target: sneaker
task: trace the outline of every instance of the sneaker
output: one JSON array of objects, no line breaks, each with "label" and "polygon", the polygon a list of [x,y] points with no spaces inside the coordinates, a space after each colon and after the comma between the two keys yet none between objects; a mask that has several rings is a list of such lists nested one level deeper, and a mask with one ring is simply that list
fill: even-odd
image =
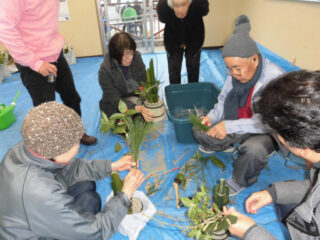
[{"label": "sneaker", "polygon": [[245,189],[245,187],[243,187],[234,181],[233,178],[229,178],[226,183],[227,183],[227,184],[229,188],[229,197],[235,196],[241,192],[241,191]]},{"label": "sneaker", "polygon": [[[206,154],[211,154],[215,152],[219,152],[217,151],[213,151],[208,149],[202,145],[199,145],[199,151]],[[230,146],[230,147],[222,151],[225,152],[230,153],[235,151],[235,148],[232,146]]]},{"label": "sneaker", "polygon": [[206,154],[210,154],[215,152],[216,151],[212,151],[207,149],[202,145],[199,145],[199,151]]}]

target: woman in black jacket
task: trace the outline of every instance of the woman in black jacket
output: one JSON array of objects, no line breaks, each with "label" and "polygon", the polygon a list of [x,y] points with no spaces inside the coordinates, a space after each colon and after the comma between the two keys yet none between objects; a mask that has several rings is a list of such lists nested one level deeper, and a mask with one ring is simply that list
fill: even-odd
[{"label": "woman in black jacket", "polygon": [[139,103],[139,98],[134,94],[134,90],[138,90],[141,82],[146,80],[146,74],[145,65],[142,60],[141,55],[136,49],[136,43],[128,33],[122,32],[114,35],[110,40],[108,48],[109,52],[105,57],[99,71],[99,82],[103,91],[103,95],[100,101],[100,110],[104,112],[109,117],[114,113],[118,112],[118,104],[120,99],[126,103],[129,109],[134,109],[141,113],[146,121],[152,121],[152,117],[147,109]]},{"label": "woman in black jacket", "polygon": [[185,51],[186,62],[189,82],[198,82],[201,50],[204,41],[205,29],[204,30],[203,16],[207,15],[209,11],[209,5],[208,0],[159,0],[157,7],[157,11],[159,19],[161,22],[165,23],[164,38],[164,42],[167,53],[170,84],[181,83],[181,69],[183,54]]}]

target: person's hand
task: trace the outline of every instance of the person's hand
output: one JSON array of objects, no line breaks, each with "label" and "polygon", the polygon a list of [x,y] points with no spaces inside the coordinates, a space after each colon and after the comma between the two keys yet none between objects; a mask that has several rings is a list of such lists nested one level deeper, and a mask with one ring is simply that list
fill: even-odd
[{"label": "person's hand", "polygon": [[144,181],[144,177],[142,172],[140,170],[136,169],[131,169],[129,173],[127,175],[124,180],[123,189],[122,187],[122,192],[124,192],[128,198],[131,198],[133,194],[136,190],[142,183]]},{"label": "person's hand", "polygon": [[148,122],[151,121],[156,120],[152,117],[154,117],[148,110],[145,106],[141,105],[139,106],[135,106],[135,110],[140,113],[141,113],[142,117],[143,115],[144,120]]},{"label": "person's hand", "polygon": [[246,215],[239,212],[234,209],[234,207],[232,207],[229,209],[226,208],[226,206],[224,206],[223,209],[224,214],[227,215],[233,215],[238,217],[237,222],[229,227],[229,230],[231,234],[240,238],[243,238],[244,236],[244,235],[249,228],[255,224],[255,221],[251,218]]},{"label": "person's hand", "polygon": [[220,122],[211,128],[207,133],[207,135],[208,135],[214,138],[219,138],[217,139],[223,140],[227,135],[227,134],[224,121],[222,121]]},{"label": "person's hand", "polygon": [[268,191],[264,190],[262,191],[253,193],[246,201],[245,205],[247,213],[257,214],[257,213],[260,208],[269,204],[272,203],[272,198]]},{"label": "person's hand", "polygon": [[57,69],[55,65],[47,62],[43,62],[38,71],[42,76],[46,77],[52,73],[56,78],[57,74]]},{"label": "person's hand", "polygon": [[202,119],[201,123],[210,127],[212,124],[212,123],[211,119],[207,116],[203,117],[200,117],[201,121]]},{"label": "person's hand", "polygon": [[127,155],[122,157],[117,161],[112,163],[111,165],[112,171],[120,171],[129,170],[137,164],[133,161],[133,160],[131,155]]}]

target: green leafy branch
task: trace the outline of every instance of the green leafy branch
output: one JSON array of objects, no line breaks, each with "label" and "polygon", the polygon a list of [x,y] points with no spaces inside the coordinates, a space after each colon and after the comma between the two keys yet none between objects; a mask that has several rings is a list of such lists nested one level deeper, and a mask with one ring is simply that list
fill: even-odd
[{"label": "green leafy branch", "polygon": [[[222,231],[228,229],[230,225],[236,223],[238,217],[231,215],[225,215],[215,201],[211,206],[207,190],[202,182],[200,191],[196,193],[192,199],[181,197],[181,200],[184,205],[189,208],[188,212],[188,216],[192,224],[190,227],[191,231],[189,231],[187,235],[190,237],[194,237],[197,239],[204,239],[202,240],[212,239],[212,233]],[[225,191],[224,194],[228,194]]]},{"label": "green leafy branch", "polygon": [[189,117],[189,119],[190,123],[194,126],[196,130],[207,132],[209,129],[210,131],[210,127],[204,124],[202,124],[202,120],[194,114],[191,114]]},{"label": "green leafy branch", "polygon": [[[113,134],[124,134],[129,147],[130,153],[136,163],[140,153],[141,147],[145,139],[154,127],[154,124],[151,122],[146,122],[139,116],[132,118],[132,115],[138,113],[134,110],[128,109],[126,104],[121,100],[120,100],[118,105],[119,113],[114,113],[109,119],[105,113],[101,112],[102,116],[100,127],[100,132],[107,133],[111,130]],[[119,146],[116,148],[119,149]]]},{"label": "green leafy branch", "polygon": [[159,98],[158,93],[159,86],[161,82],[155,78],[154,68],[153,59],[151,59],[149,63],[149,67],[146,71],[146,81],[141,82],[141,85],[138,90],[135,91],[135,94],[139,94],[142,100],[143,101],[147,101],[150,103],[157,103]]}]

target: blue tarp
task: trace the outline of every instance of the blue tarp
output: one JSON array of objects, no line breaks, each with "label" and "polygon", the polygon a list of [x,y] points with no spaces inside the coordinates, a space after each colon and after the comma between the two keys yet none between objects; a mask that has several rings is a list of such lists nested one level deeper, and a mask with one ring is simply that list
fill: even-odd
[{"label": "blue tarp", "polygon": [[[87,160],[98,159],[110,159],[114,162],[129,150],[126,144],[119,136],[99,134],[99,121],[100,117],[99,102],[102,92],[98,82],[98,71],[103,59],[102,57],[78,58],[78,63],[71,66],[77,89],[82,99],[81,105],[82,117],[87,133],[98,137],[98,143],[93,146],[81,146],[78,156]],[[162,172],[177,167],[182,168],[193,157],[198,144],[184,144],[176,141],[174,126],[169,120],[165,120],[147,140],[143,146],[140,158],[140,169],[147,175],[153,172]],[[6,78],[0,86],[0,102],[9,106],[19,88],[21,91],[15,111],[17,121],[9,128],[0,132],[0,159],[2,159],[8,150],[22,139],[20,132],[21,125],[26,114],[32,107],[31,99],[20,79],[20,75],[16,73],[12,77]],[[148,179],[139,189],[146,192],[151,185],[156,184],[158,191],[149,196],[157,209],[157,213],[154,217],[165,223],[181,225],[187,225],[186,218],[186,208],[177,209],[172,185],[174,178],[179,171],[177,170],[160,177]],[[295,163],[291,163],[294,167],[288,167],[281,153],[276,153],[270,159],[267,167],[261,173],[258,182],[241,192],[238,196],[231,198],[231,204],[236,207],[239,211],[244,212],[244,201],[252,193],[268,187],[270,183],[290,179],[305,179],[305,170]],[[181,196],[191,197],[204,179],[211,195],[217,181],[222,177],[228,179],[232,174],[232,153],[214,153],[216,157],[223,161],[226,166],[224,172],[209,162],[198,165],[203,167],[197,175],[189,178],[185,190],[180,190]],[[220,50],[203,50],[201,58],[200,81],[206,81],[211,82],[222,88],[225,78],[225,67]],[[188,239],[181,229],[163,224],[151,219],[140,233],[138,239]],[[261,209],[258,215],[251,215],[257,223],[263,225],[279,239],[289,239],[286,229],[277,219],[273,205]],[[153,57],[158,80],[162,81],[160,95],[163,96],[163,87],[168,85],[167,59],[165,53],[146,54],[142,56],[146,66]],[[287,61],[259,45],[262,54],[279,65],[287,71],[295,70],[299,68],[292,65]],[[111,190],[109,177],[97,183],[97,190],[104,202]],[[182,77],[183,84],[187,81],[185,63],[183,62]],[[120,152],[116,153],[113,146],[118,142],[124,147]],[[112,239],[128,239],[118,232]],[[58,95],[56,101],[61,101]],[[124,177],[126,173],[120,175]]]}]

